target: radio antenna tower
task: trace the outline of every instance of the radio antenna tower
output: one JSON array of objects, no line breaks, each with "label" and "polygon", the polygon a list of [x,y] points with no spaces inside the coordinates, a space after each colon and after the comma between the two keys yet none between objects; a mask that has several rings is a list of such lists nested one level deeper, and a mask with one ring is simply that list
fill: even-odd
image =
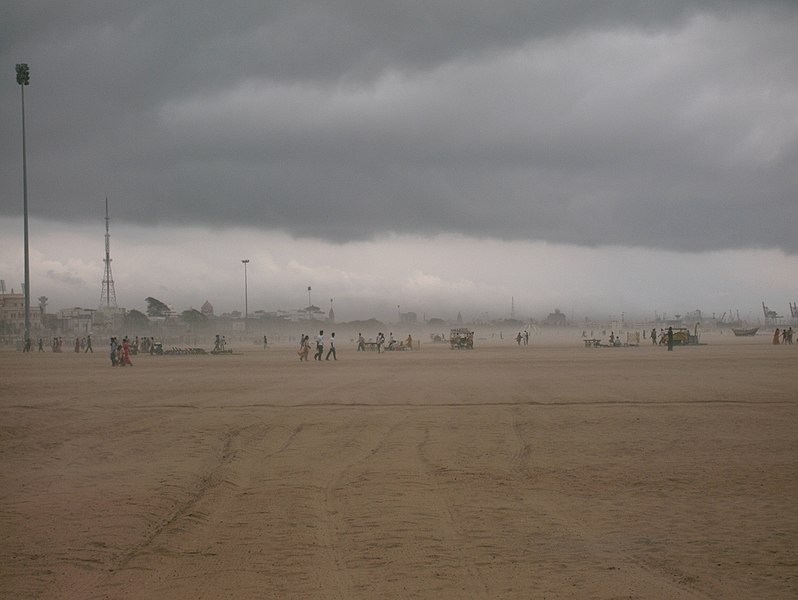
[{"label": "radio antenna tower", "polygon": [[105,265],[105,270],[102,285],[101,302],[101,306],[117,308],[117,304],[114,285],[111,268],[110,247],[109,219],[108,204],[108,199],[106,195],[105,206],[105,257],[104,261]]}]

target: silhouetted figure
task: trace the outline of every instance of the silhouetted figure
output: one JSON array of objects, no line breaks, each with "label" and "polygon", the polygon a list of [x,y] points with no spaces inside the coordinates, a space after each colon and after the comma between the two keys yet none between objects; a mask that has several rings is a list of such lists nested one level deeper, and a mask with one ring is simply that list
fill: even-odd
[{"label": "silhouetted figure", "polygon": [[322,361],[324,346],[324,334],[323,330],[320,330],[318,335],[316,338],[316,351],[314,355],[314,360]]},{"label": "silhouetted figure", "polygon": [[333,359],[337,360],[335,345],[335,333],[333,332],[330,337],[330,346],[325,359],[329,360],[331,354]]}]

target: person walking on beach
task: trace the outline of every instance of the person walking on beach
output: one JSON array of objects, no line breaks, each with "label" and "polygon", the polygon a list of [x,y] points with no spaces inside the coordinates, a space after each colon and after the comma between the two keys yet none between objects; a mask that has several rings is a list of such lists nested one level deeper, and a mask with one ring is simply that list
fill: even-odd
[{"label": "person walking on beach", "polygon": [[115,337],[111,337],[110,342],[110,357],[112,366],[117,366],[117,341]]},{"label": "person walking on beach", "polygon": [[337,360],[335,345],[335,334],[333,331],[330,336],[330,346],[326,356],[325,360],[329,360],[330,355],[332,355],[334,360],[338,361]]},{"label": "person walking on beach", "polygon": [[413,335],[409,334],[404,342],[404,347],[413,350],[413,343],[412,336]]},{"label": "person walking on beach", "polygon": [[657,344],[657,340],[656,329],[654,328],[652,328],[650,336],[652,343],[652,344],[656,345]]},{"label": "person walking on beach", "polygon": [[365,343],[365,339],[362,335],[362,333],[358,333],[358,341],[357,350],[358,352],[367,350],[366,349]]},{"label": "person walking on beach", "polygon": [[385,337],[383,333],[382,332],[378,332],[378,334],[376,338],[376,344],[378,355],[382,350],[382,346],[384,345],[385,341]]},{"label": "person walking on beach", "polygon": [[93,353],[91,334],[89,334],[86,339],[86,347],[84,353],[88,353],[89,352]]},{"label": "person walking on beach", "polygon": [[667,339],[668,351],[672,351],[673,349],[674,339],[673,330],[672,326],[668,328],[667,333]]},{"label": "person walking on beach", "polygon": [[302,333],[301,338],[300,346],[298,352],[300,362],[304,361],[307,362],[310,348],[309,337]]},{"label": "person walking on beach", "polygon": [[780,337],[780,329],[776,328],[774,333],[773,342],[771,342],[775,345],[779,345],[780,341],[779,339]]},{"label": "person walking on beach", "polygon": [[127,336],[123,340],[122,347],[121,366],[134,366],[130,359],[130,349],[129,342]]},{"label": "person walking on beach", "polygon": [[324,331],[320,330],[318,335],[316,338],[316,351],[314,355],[314,360],[322,361],[322,359],[324,348]]}]

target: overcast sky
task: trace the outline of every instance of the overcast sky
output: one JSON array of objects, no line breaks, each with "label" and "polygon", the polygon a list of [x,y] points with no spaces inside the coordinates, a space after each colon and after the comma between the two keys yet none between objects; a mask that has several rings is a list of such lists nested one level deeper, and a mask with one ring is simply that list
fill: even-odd
[{"label": "overcast sky", "polygon": [[243,258],[249,258],[250,310],[304,307],[308,284],[319,294],[312,301],[326,310],[332,301],[341,318],[391,318],[398,310],[453,319],[456,313],[508,317],[513,301],[518,314],[538,318],[557,308],[573,315],[738,310],[758,318],[763,299],[782,314],[798,296],[798,2],[790,1],[649,1],[503,0],[373,2],[361,0],[75,2],[7,2],[0,10],[0,99],[0,275],[10,289],[22,281],[22,182],[20,89],[13,74],[16,62],[29,63],[32,83],[25,90],[31,254],[31,294],[50,296],[51,308],[99,305],[103,273],[105,196],[109,196],[115,285],[120,305],[141,309],[150,294],[182,310],[210,299],[219,312],[243,309]]}]

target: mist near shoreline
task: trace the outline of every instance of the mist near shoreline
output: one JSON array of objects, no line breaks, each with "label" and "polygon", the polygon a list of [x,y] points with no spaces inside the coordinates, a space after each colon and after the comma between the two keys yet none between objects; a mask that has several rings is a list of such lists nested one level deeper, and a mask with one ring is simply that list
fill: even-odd
[{"label": "mist near shoreline", "polygon": [[[730,311],[749,321],[760,317],[762,301],[781,314],[788,313],[787,303],[796,299],[795,283],[783,274],[798,272],[798,257],[773,250],[728,251],[709,253],[680,253],[610,246],[588,248],[540,243],[508,242],[459,236],[384,236],[370,241],[341,244],[294,238],[284,233],[237,229],[138,227],[114,223],[111,229],[111,257],[118,305],[129,309],[146,310],[145,297],[156,297],[180,312],[210,302],[216,314],[244,310],[244,272],[241,260],[248,257],[247,289],[249,313],[302,310],[311,302],[326,314],[332,306],[338,321],[374,319],[396,323],[399,313],[415,312],[418,319],[489,321],[500,319],[541,320],[557,308],[574,320],[652,319],[655,315],[676,315],[700,310],[709,317]],[[99,215],[90,224],[68,225],[39,220],[31,220],[31,297],[48,296],[50,310],[71,307],[97,308],[100,302],[104,269],[104,226]],[[22,278],[21,228],[18,220],[0,218],[0,275],[9,290]]]}]

